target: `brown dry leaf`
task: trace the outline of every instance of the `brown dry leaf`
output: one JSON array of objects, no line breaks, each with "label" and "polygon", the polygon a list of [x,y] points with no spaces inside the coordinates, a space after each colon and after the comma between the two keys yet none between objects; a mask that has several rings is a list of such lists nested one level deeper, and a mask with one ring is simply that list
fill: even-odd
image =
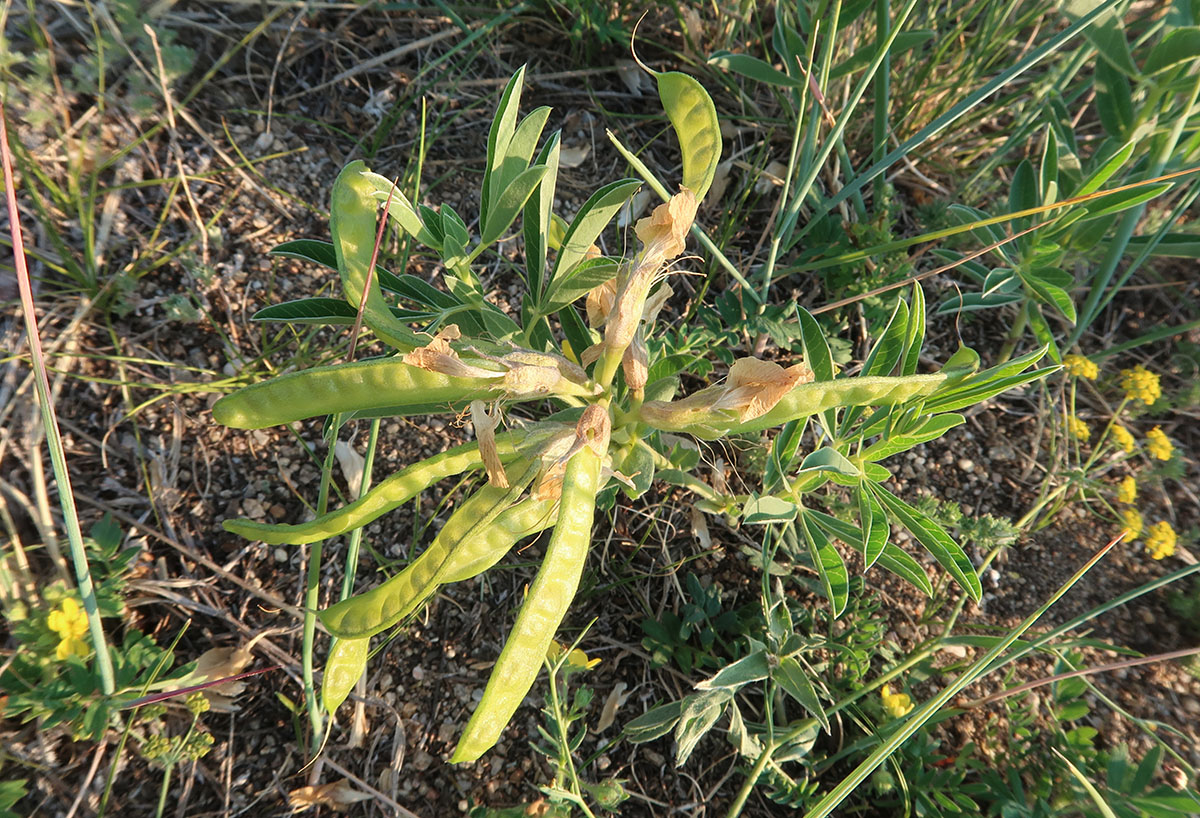
[{"label": "brown dry leaf", "polygon": [[607,697],[600,716],[596,726],[596,732],[601,733],[613,724],[618,711],[628,698],[625,692],[627,686],[625,682],[618,682]]},{"label": "brown dry leaf", "polygon": [[373,798],[370,794],[354,789],[348,780],[344,780],[316,786],[304,786],[289,793],[288,800],[293,812],[299,812],[319,806],[325,806],[342,813],[353,804]]},{"label": "brown dry leaf", "polygon": [[690,514],[690,525],[692,533],[703,550],[707,550],[711,548],[712,542],[707,522],[704,514],[697,506],[692,506]]},{"label": "brown dry leaf", "polygon": [[648,379],[648,350],[642,332],[638,331],[635,335],[634,339],[626,349],[622,359],[622,367],[628,388],[637,391],[644,389]]},{"label": "brown dry leaf", "polygon": [[590,290],[587,295],[585,304],[589,325],[594,329],[598,329],[605,324],[614,304],[618,285],[616,276]]},{"label": "brown dry leaf", "polygon": [[719,206],[726,192],[729,182],[733,165],[733,160],[727,160],[718,164],[715,170],[714,177],[704,201],[710,208]]},{"label": "brown dry leaf", "polygon": [[731,409],[738,412],[740,420],[744,422],[760,417],[770,411],[796,384],[811,382],[814,376],[810,368],[802,362],[785,369],[777,363],[748,357],[739,359],[730,368],[724,393],[713,406],[718,409]]},{"label": "brown dry leaf", "polygon": [[774,187],[783,185],[784,180],[783,178],[787,171],[787,166],[783,163],[773,159],[762,173],[755,185],[755,192],[761,195],[768,194]]},{"label": "brown dry leaf", "polygon": [[407,364],[430,371],[456,377],[471,378],[495,378],[502,377],[503,373],[477,367],[462,361],[449,342],[462,337],[458,325],[451,324],[442,328],[428,345],[413,350],[405,354],[401,359]]},{"label": "brown dry leaf", "polygon": [[582,165],[589,155],[591,150],[590,145],[583,144],[577,147],[565,148],[560,149],[559,164],[560,168],[574,168]]},{"label": "brown dry leaf", "polygon": [[694,193],[689,189],[683,187],[679,193],[674,195],[668,202],[658,206],[649,216],[638,221],[634,231],[645,246],[642,265],[652,264],[657,265],[674,258],[683,252],[687,235],[694,221],[698,205]]},{"label": "brown dry leaf", "polygon": [[494,416],[488,414],[484,402],[479,399],[470,403],[470,412],[481,454],[488,477],[489,484],[498,488],[506,488],[510,485],[496,446],[495,431],[500,421],[500,413],[498,407]]},{"label": "brown dry leaf", "polygon": [[[212,648],[201,655],[197,660],[197,666],[193,675],[201,684],[205,681],[213,681],[238,675],[251,663],[253,656],[248,646]],[[230,681],[207,688],[202,691],[210,703],[212,709],[221,712],[237,712],[239,708],[233,702],[245,689],[245,681]]]}]

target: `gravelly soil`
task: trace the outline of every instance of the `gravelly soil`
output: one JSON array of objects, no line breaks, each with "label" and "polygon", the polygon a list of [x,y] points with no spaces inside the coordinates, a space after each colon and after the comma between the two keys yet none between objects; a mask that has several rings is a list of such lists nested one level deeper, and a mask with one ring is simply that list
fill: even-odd
[{"label": "gravelly soil", "polygon": [[[319,213],[337,169],[360,149],[332,127],[370,140],[389,91],[398,93],[436,48],[389,63],[389,72],[371,72],[304,94],[352,65],[317,17],[284,43],[278,29],[247,56],[249,75],[232,72],[189,106],[199,126],[178,131],[183,165],[193,174],[222,164],[201,133],[252,158],[288,153],[255,165],[255,184],[227,172],[215,184],[192,183],[199,213],[217,218],[206,243],[137,282],[110,317],[92,311],[72,325],[75,301],[44,291],[44,338],[68,343],[57,405],[85,522],[113,512],[144,550],[132,588],[133,623],[167,643],[188,622],[177,656],[188,661],[210,647],[255,643],[255,666],[282,666],[248,682],[237,715],[211,714],[203,720],[217,741],[209,757],[178,772],[179,815],[287,815],[287,794],[309,781],[292,717],[276,694],[300,701],[298,606],[304,549],[247,543],[219,528],[231,516],[292,522],[303,518],[319,483],[320,423],[298,424],[298,437],[276,431],[234,432],[215,425],[208,410],[230,378],[344,356],[345,333],[300,334],[250,323],[254,310],[279,301],[336,289],[329,274],[266,253],[280,241],[328,232]],[[326,748],[325,779],[351,774],[421,818],[462,813],[471,802],[503,806],[535,801],[553,771],[527,744],[537,738],[539,687],[497,747],[474,765],[450,767],[445,762],[503,640],[543,546],[535,541],[485,578],[450,587],[372,661],[353,747],[350,724],[339,724]],[[651,667],[641,644],[641,620],[679,607],[679,567],[721,587],[730,609],[755,602],[761,577],[740,551],[756,539],[713,518],[707,549],[690,534],[690,498],[656,490],[599,522],[582,590],[564,632],[571,637],[592,622],[584,647],[603,663],[587,677],[599,704],[621,683],[629,694],[612,727],[586,738],[581,755],[595,754],[594,775],[624,777],[633,795],[622,815],[720,814],[742,781],[736,758],[716,731],[683,769],[675,769],[671,742],[615,743],[621,724],[660,700],[682,697],[699,677]],[[1033,395],[1000,397],[947,437],[897,459],[893,489],[911,501],[924,494],[960,503],[966,512],[1018,518],[1035,498],[1040,473],[1030,470],[1040,410]],[[1015,543],[987,577],[984,601],[965,606],[964,626],[1013,627],[1116,533],[1116,526],[1074,503],[1050,526]],[[614,73],[588,75],[593,99],[561,81],[533,82],[526,99],[556,106],[570,144],[589,147],[588,160],[565,176],[561,205],[568,213],[598,184],[621,175],[617,156],[603,138],[603,126],[627,126],[620,114],[654,107],[630,94]],[[466,109],[424,162],[426,177],[439,179],[433,197],[471,214],[495,84],[523,54],[512,41],[469,82],[431,89],[431,99],[445,110]],[[1200,682],[1175,664],[1161,663],[1097,676],[1096,688],[1138,718],[1160,720],[1185,736],[1170,742],[1194,764],[1200,764]],[[93,748],[7,721],[4,741],[18,760],[52,768],[37,782],[36,814],[64,815],[80,786],[87,786],[85,805],[97,799],[112,752],[92,772]],[[1092,622],[1091,635],[1150,654],[1194,644],[1158,591]],[[1180,564],[1150,563],[1137,547],[1117,547],[1041,624],[1060,624]],[[414,530],[455,500],[433,492],[369,526],[359,587],[398,565],[427,534]],[[375,479],[465,438],[455,418],[385,421]],[[923,596],[876,570],[866,580],[881,595],[889,636],[903,650],[932,634]],[[109,261],[132,259],[148,214],[162,206],[161,194],[148,187],[123,194],[118,204]],[[121,758],[111,815],[151,815],[158,778],[128,754]],[[989,357],[997,327],[982,321],[959,326],[948,321],[930,327],[930,358],[940,362],[954,349],[959,334]],[[414,148],[415,111],[409,110],[374,163],[382,173],[400,172]],[[1106,744],[1148,745],[1143,735],[1092,696],[1094,723]],[[171,164],[170,141],[159,137],[132,154],[126,178],[154,177]],[[1129,336],[1164,307],[1152,293],[1117,307],[1130,321],[1109,330],[1112,341]],[[1000,709],[972,711],[943,729],[951,747],[978,739]],[[13,433],[5,480],[32,492],[28,439]],[[286,55],[269,133],[259,110],[276,52]],[[1181,529],[1197,525],[1198,506],[1191,494],[1168,489]],[[367,33],[356,53],[382,53],[391,41],[361,18],[349,29]],[[336,544],[323,574],[323,603],[334,597],[340,580]],[[13,393],[12,417],[31,429],[31,391]],[[192,231],[182,206],[167,223],[167,245]],[[148,126],[149,120],[129,119],[111,131],[114,146]],[[1039,678],[1052,670],[1049,659],[1022,664],[1016,680]],[[746,253],[770,212],[765,208],[737,239]],[[511,296],[509,277],[499,266],[489,271],[502,301]],[[791,814],[756,796],[745,815]],[[6,348],[18,349],[16,313],[5,310]],[[428,22],[399,16],[390,29],[415,35]],[[384,800],[355,807],[362,814],[400,814]],[[1195,430],[1181,422],[1170,433],[1189,446]],[[669,149],[648,157],[655,167],[670,167]],[[16,520],[26,537],[37,539],[30,518]],[[25,371],[9,366],[6,383],[13,386]],[[598,99],[612,119],[590,117]],[[547,50],[541,73],[560,67]],[[1092,650],[1088,661],[1107,662],[1112,655]],[[37,132],[25,130],[27,145],[41,145]],[[178,294],[187,293],[191,309],[180,312]],[[361,451],[365,425],[350,440]],[[409,272],[434,276],[418,262]],[[133,382],[126,395],[111,382]],[[721,452],[735,469],[737,452]],[[990,680],[971,696],[992,692]]]}]

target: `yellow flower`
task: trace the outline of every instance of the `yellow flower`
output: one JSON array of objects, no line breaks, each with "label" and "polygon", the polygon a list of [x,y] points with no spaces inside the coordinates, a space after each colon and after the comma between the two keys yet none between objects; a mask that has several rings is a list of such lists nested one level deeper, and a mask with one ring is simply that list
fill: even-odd
[{"label": "yellow flower", "polygon": [[1073,416],[1068,418],[1067,423],[1070,434],[1078,440],[1085,443],[1090,437],[1090,430],[1086,423],[1077,417]]},{"label": "yellow flower", "polygon": [[1098,366],[1092,361],[1084,356],[1072,354],[1064,357],[1063,364],[1067,372],[1073,376],[1079,377],[1090,380],[1096,379],[1098,375]]},{"label": "yellow flower", "polygon": [[1112,428],[1112,435],[1116,445],[1126,453],[1132,453],[1135,446],[1135,441],[1132,434],[1123,426],[1114,424]]},{"label": "yellow flower", "polygon": [[1120,513],[1121,521],[1123,525],[1123,531],[1126,533],[1125,542],[1133,542],[1139,538],[1143,529],[1143,519],[1139,512],[1133,508],[1122,509]]},{"label": "yellow flower", "polygon": [[904,693],[893,693],[890,688],[890,685],[884,685],[881,691],[881,697],[883,701],[884,707],[888,714],[895,718],[900,718],[911,712],[914,706],[909,696]]},{"label": "yellow flower", "polygon": [[1122,370],[1120,385],[1129,400],[1138,400],[1147,405],[1153,404],[1161,395],[1161,388],[1158,375],[1147,370],[1140,364],[1131,369]]},{"label": "yellow flower", "polygon": [[59,660],[65,660],[69,655],[86,656],[90,653],[89,645],[81,638],[88,632],[88,622],[86,614],[73,598],[68,597],[63,600],[59,609],[51,612],[47,619],[47,626],[61,638],[56,650],[56,655]]},{"label": "yellow flower", "polygon": [[1148,449],[1151,455],[1160,460],[1170,460],[1174,452],[1174,448],[1167,436],[1162,430],[1160,426],[1156,426],[1147,433],[1147,439]]},{"label": "yellow flower", "polygon": [[568,667],[577,670],[589,670],[597,666],[602,660],[598,657],[591,660],[583,650],[576,648],[570,651],[567,660]]},{"label": "yellow flower", "polygon": [[1119,503],[1127,504],[1131,504],[1136,500],[1137,486],[1136,479],[1132,476],[1126,476],[1122,481],[1117,492],[1116,498]]},{"label": "yellow flower", "polygon": [[1177,537],[1176,533],[1168,521],[1162,521],[1150,526],[1146,540],[1145,547],[1152,559],[1160,560],[1175,554]]}]

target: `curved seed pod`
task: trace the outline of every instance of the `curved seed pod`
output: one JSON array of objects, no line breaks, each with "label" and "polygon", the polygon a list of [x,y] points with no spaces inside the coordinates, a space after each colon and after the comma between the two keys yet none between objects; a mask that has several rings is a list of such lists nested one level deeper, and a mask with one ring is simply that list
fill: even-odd
[{"label": "curved seed pod", "polygon": [[326,712],[331,715],[340,707],[365,671],[369,652],[369,638],[349,639],[339,639],[335,637],[326,661],[321,688],[322,705]]},{"label": "curved seed pod", "polygon": [[488,537],[482,537],[463,542],[454,550],[446,561],[437,579],[439,585],[445,585],[473,578],[485,572],[498,562],[521,538],[539,533],[554,524],[557,499],[540,500],[529,497],[500,515]]},{"label": "curved seed pod", "polygon": [[694,191],[697,199],[702,201],[712,183],[721,154],[721,137],[719,123],[712,98],[696,79],[680,72],[652,72],[656,78],[660,99],[679,140],[682,154],[683,185]]},{"label": "curved seed pod", "polygon": [[577,448],[567,465],[556,523],[541,566],[486,687],[483,697],[473,714],[451,759],[455,763],[475,760],[494,745],[535,680],[553,637],[577,589],[590,542],[596,495],[599,487],[601,468],[609,437],[609,419],[605,410],[593,404],[585,412],[578,427]]},{"label": "curved seed pod", "polygon": [[[408,467],[384,480],[356,501],[308,522],[291,525],[262,523],[244,519],[227,520],[222,524],[226,530],[244,537],[270,544],[305,544],[334,537],[365,525],[400,506],[430,486],[447,477],[480,468],[483,464],[477,442],[456,447]],[[518,457],[514,434],[506,433],[496,437],[496,451],[501,462]]]},{"label": "curved seed pod", "polygon": [[389,358],[321,367],[290,373],[246,387],[217,401],[213,408],[213,418],[223,425],[245,429],[258,429],[321,415],[380,408],[394,408],[397,414],[403,414],[407,405],[415,411],[427,412],[430,405],[467,403],[471,400],[495,398],[503,394],[502,373],[497,373],[496,380],[456,377],[412,366],[396,358]]},{"label": "curved seed pod", "polygon": [[[366,165],[360,159],[347,164],[335,181],[332,192],[330,226],[337,262],[347,302],[357,310],[362,305],[364,323],[386,342],[402,352],[424,345],[423,340],[390,312],[376,277],[369,274],[376,239],[378,207],[376,188],[366,176]],[[367,287],[367,297],[363,299],[363,288]]]},{"label": "curved seed pod", "polygon": [[516,498],[533,477],[537,467],[527,464],[511,489],[485,486],[465,501],[451,517],[425,551],[401,572],[376,588],[342,601],[319,613],[322,622],[333,635],[343,638],[356,638],[370,636],[392,626],[414,611],[441,583],[440,577],[456,549],[464,546],[482,551],[503,547],[502,555],[522,534],[511,530],[520,512],[504,517]]},{"label": "curved seed pod", "polygon": [[799,384],[784,394],[770,410],[761,415],[741,422],[736,407],[722,408],[721,399],[727,395],[723,387],[710,387],[679,401],[649,401],[639,408],[639,418],[655,428],[665,431],[690,433],[703,439],[715,439],[724,435],[758,431],[837,407],[861,405],[887,405],[899,403],[931,393],[946,380],[946,374],[936,374],[898,377],[860,377]]}]

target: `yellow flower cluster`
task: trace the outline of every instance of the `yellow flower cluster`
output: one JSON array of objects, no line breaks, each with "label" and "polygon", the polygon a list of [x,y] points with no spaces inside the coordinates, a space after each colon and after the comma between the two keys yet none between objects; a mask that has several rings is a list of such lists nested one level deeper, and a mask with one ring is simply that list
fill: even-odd
[{"label": "yellow flower cluster", "polygon": [[1072,416],[1067,419],[1069,433],[1078,440],[1085,443],[1090,437],[1090,429],[1084,421],[1075,416]]},{"label": "yellow flower cluster", "polygon": [[1095,380],[1098,375],[1098,367],[1092,360],[1080,355],[1072,354],[1064,357],[1063,362],[1063,366],[1070,375],[1083,378],[1089,380]]},{"label": "yellow flower cluster", "polygon": [[1135,447],[1135,441],[1133,435],[1123,426],[1114,424],[1112,428],[1112,435],[1116,445],[1126,453],[1132,453]]},{"label": "yellow flower cluster", "polygon": [[1161,521],[1150,526],[1147,535],[1145,547],[1152,559],[1161,560],[1174,554],[1176,547],[1177,535],[1168,521]]},{"label": "yellow flower cluster", "polygon": [[56,652],[57,659],[63,660],[72,655],[87,657],[90,651],[88,644],[82,638],[88,631],[88,622],[86,614],[73,597],[64,598],[59,609],[51,611],[47,619],[48,628],[60,636],[60,640]]},{"label": "yellow flower cluster", "polygon": [[885,710],[894,718],[900,718],[911,712],[914,706],[909,696],[904,693],[893,693],[890,688],[890,685],[884,685],[881,691],[881,696]]},{"label": "yellow flower cluster", "polygon": [[1119,503],[1126,504],[1131,504],[1135,501],[1137,493],[1137,484],[1135,478],[1131,475],[1125,477],[1122,481],[1117,492],[1116,498]]},{"label": "yellow flower cluster", "polygon": [[1132,508],[1122,509],[1120,513],[1121,521],[1123,525],[1123,531],[1126,533],[1125,542],[1132,542],[1138,539],[1141,535],[1144,525],[1142,516],[1136,509]]},{"label": "yellow flower cluster", "polygon": [[1140,364],[1131,369],[1122,370],[1120,385],[1129,400],[1138,400],[1147,405],[1153,404],[1162,394],[1158,375],[1149,371]]},{"label": "yellow flower cluster", "polygon": [[1147,446],[1150,453],[1153,457],[1163,461],[1170,460],[1174,452],[1174,448],[1167,436],[1160,426],[1155,426],[1147,435]]}]

